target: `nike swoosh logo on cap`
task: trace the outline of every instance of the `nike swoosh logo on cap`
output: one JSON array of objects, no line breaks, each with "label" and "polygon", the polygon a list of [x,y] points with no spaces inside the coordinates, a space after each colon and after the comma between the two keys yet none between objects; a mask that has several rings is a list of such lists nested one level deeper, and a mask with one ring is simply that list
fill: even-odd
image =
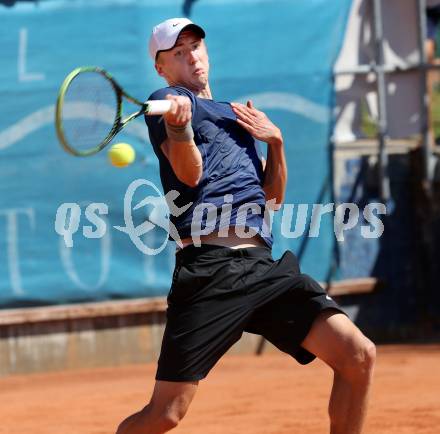
[{"label": "nike swoosh logo on cap", "polygon": [[175,27],[180,23],[176,23],[171,26]]}]

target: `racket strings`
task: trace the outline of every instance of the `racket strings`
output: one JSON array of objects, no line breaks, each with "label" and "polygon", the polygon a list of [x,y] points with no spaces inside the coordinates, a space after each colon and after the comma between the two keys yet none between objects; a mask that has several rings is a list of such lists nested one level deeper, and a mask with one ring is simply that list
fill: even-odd
[{"label": "racket strings", "polygon": [[71,146],[79,151],[84,151],[95,148],[105,142],[117,120],[118,114],[118,102],[117,95],[110,81],[100,74],[95,72],[83,72],[76,76],[70,84],[65,93],[62,114],[64,135],[67,141]]}]

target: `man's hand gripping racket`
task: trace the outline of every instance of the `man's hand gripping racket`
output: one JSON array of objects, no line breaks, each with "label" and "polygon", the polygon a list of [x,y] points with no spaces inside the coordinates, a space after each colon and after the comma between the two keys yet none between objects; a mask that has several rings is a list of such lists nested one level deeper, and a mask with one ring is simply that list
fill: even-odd
[{"label": "man's hand gripping racket", "polygon": [[[66,151],[75,156],[87,156],[95,154],[100,151],[132,120],[142,115],[161,115],[167,113],[172,105],[172,100],[161,100],[149,101],[144,103],[127,94],[108,72],[98,67],[80,67],[72,71],[65,79],[61,86],[56,103],[55,120],[57,134],[60,142]],[[139,106],[139,110],[123,118],[122,107],[123,99],[127,100],[135,105]]]}]

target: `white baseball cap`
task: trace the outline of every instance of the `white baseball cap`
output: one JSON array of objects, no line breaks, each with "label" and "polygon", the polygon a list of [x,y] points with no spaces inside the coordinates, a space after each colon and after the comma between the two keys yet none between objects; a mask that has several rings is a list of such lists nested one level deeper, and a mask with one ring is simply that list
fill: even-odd
[{"label": "white baseball cap", "polygon": [[175,44],[180,33],[185,29],[189,29],[194,30],[197,34],[203,38],[205,37],[205,32],[201,27],[195,24],[190,20],[186,18],[171,18],[155,26],[152,31],[149,42],[149,53],[153,60],[156,60],[156,56],[159,51],[168,50],[174,47]]}]

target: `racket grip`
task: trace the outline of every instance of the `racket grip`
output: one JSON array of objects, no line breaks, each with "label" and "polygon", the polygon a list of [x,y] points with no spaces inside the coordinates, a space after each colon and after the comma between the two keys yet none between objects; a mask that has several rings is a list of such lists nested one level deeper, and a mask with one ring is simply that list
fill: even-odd
[{"label": "racket grip", "polygon": [[171,101],[167,100],[152,100],[147,102],[147,108],[145,112],[148,115],[160,115],[164,114],[170,110],[171,106]]}]

